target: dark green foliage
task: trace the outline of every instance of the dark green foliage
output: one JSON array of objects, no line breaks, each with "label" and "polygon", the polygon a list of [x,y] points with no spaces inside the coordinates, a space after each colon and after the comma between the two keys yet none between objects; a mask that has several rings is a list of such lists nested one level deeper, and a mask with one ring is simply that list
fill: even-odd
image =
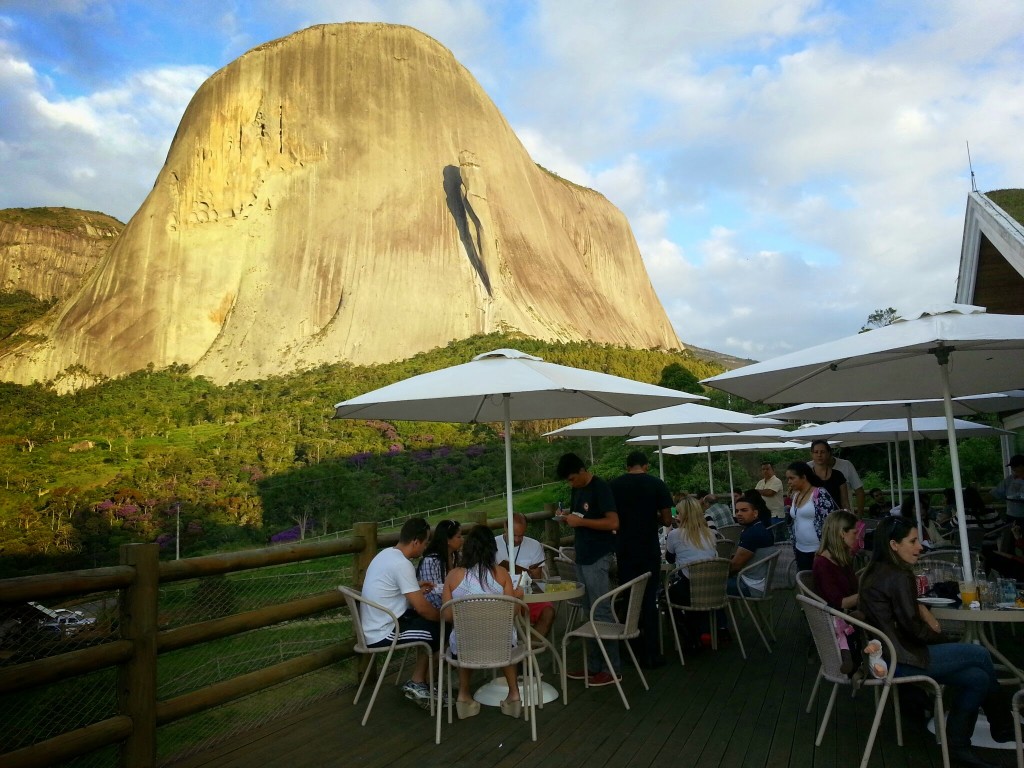
[{"label": "dark green foliage", "polygon": [[1018,189],[1006,189],[992,191],[984,194],[1020,223],[1024,223],[1024,190]]},{"label": "dark green foliage", "polygon": [[[500,426],[331,419],[334,403],[417,374],[468,361],[477,353],[510,346],[553,361],[655,383],[672,362],[705,378],[721,369],[685,353],[624,349],[585,343],[552,344],[496,333],[460,341],[396,364],[360,367],[337,363],[286,376],[221,386],[188,375],[185,366],[142,370],[62,397],[46,387],[0,383],[0,576],[114,564],[120,543],[159,540],[165,557],[172,557],[180,509],[182,557],[264,545],[287,529],[305,530],[307,536],[346,530],[359,520],[383,520],[502,493],[505,485]],[[541,434],[569,422],[549,421],[513,425],[513,474],[518,488],[554,481],[554,464],[563,450],[583,450],[584,442],[567,440],[552,443]]]},{"label": "dark green foliage", "polygon": [[704,395],[704,388],[693,372],[678,363],[671,363],[663,369],[658,385],[693,394]]},{"label": "dark green foliage", "polygon": [[0,292],[0,341],[7,339],[19,328],[41,316],[55,304],[55,299],[47,301],[41,300],[24,291]]}]

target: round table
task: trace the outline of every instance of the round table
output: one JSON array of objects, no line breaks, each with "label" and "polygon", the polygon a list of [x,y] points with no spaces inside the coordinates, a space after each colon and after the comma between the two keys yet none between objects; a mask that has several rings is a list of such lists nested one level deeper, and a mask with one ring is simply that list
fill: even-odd
[{"label": "round table", "polygon": [[[582,598],[585,591],[582,583],[573,581],[548,580],[553,584],[572,585],[568,587],[562,586],[556,591],[550,592],[544,591],[547,585],[547,581],[536,581],[532,583],[541,591],[527,593],[521,598],[525,603],[556,602]],[[508,685],[503,677],[496,677],[474,692],[474,699],[484,706],[497,706],[508,696]],[[540,685],[542,703],[548,703],[559,698],[561,693],[553,686],[542,681]],[[549,640],[531,629],[531,642],[540,642],[547,646],[558,664],[560,660],[557,650]],[[534,686],[520,677],[520,691],[525,704],[529,702]]]},{"label": "round table", "polygon": [[[928,606],[937,620],[960,621],[965,623],[965,630],[960,642],[972,642],[984,645],[1001,666],[1013,676],[999,679],[1002,684],[1024,685],[1024,671],[1012,664],[994,645],[987,636],[985,625],[991,623],[1015,623],[1024,622],[1024,609],[1009,608],[1003,609],[993,608],[984,610],[947,606]],[[998,743],[991,740],[988,727],[988,722],[983,713],[979,717],[972,739],[972,745],[995,749],[1015,749],[1015,742]],[[928,728],[934,732],[934,726],[930,723]]]}]

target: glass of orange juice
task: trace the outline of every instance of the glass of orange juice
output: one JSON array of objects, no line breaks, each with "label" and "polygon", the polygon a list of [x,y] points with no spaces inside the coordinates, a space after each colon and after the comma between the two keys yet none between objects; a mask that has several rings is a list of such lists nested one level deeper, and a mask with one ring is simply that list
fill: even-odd
[{"label": "glass of orange juice", "polygon": [[971,603],[978,600],[978,591],[976,582],[972,581],[961,581],[959,584],[961,599],[964,606],[969,607]]}]

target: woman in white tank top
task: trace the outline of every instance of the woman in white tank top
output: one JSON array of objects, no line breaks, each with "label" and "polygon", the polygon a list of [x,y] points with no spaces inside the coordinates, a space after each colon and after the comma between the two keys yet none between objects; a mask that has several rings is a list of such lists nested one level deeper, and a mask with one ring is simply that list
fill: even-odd
[{"label": "woman in white tank top", "polygon": [[[522,590],[514,588],[508,571],[495,563],[497,547],[493,534],[487,526],[477,525],[464,538],[459,566],[449,572],[445,581],[442,598],[444,602],[461,597],[484,594],[502,594],[518,597],[523,597]],[[479,714],[479,703],[473,700],[470,689],[472,669],[459,668],[459,688],[456,706],[458,716],[461,720]],[[509,689],[508,697],[500,703],[502,713],[514,717],[520,717],[522,712],[516,665],[510,665],[502,669]],[[450,645],[453,654],[457,654],[457,626],[450,634]],[[450,621],[450,613],[444,619]],[[513,634],[513,644],[517,640]]]}]

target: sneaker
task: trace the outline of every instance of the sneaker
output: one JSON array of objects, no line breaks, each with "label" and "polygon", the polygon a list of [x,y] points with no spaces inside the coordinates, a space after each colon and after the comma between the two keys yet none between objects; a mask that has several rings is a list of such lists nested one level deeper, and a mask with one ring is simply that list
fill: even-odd
[{"label": "sneaker", "polygon": [[401,689],[406,698],[425,709],[430,707],[431,694],[427,684],[422,682],[415,682],[410,680],[402,685]]},{"label": "sneaker", "polygon": [[[447,706],[449,702],[448,694],[442,689],[440,699],[442,706]],[[438,699],[438,687],[435,685],[431,692],[431,696],[436,702]]]},{"label": "sneaker", "polygon": [[566,675],[567,678],[575,680],[583,680],[587,678],[587,674],[581,669],[567,672]]},{"label": "sneaker", "polygon": [[609,672],[604,670],[591,676],[588,681],[590,687],[598,687],[612,685],[622,680],[621,675],[612,676]]}]

